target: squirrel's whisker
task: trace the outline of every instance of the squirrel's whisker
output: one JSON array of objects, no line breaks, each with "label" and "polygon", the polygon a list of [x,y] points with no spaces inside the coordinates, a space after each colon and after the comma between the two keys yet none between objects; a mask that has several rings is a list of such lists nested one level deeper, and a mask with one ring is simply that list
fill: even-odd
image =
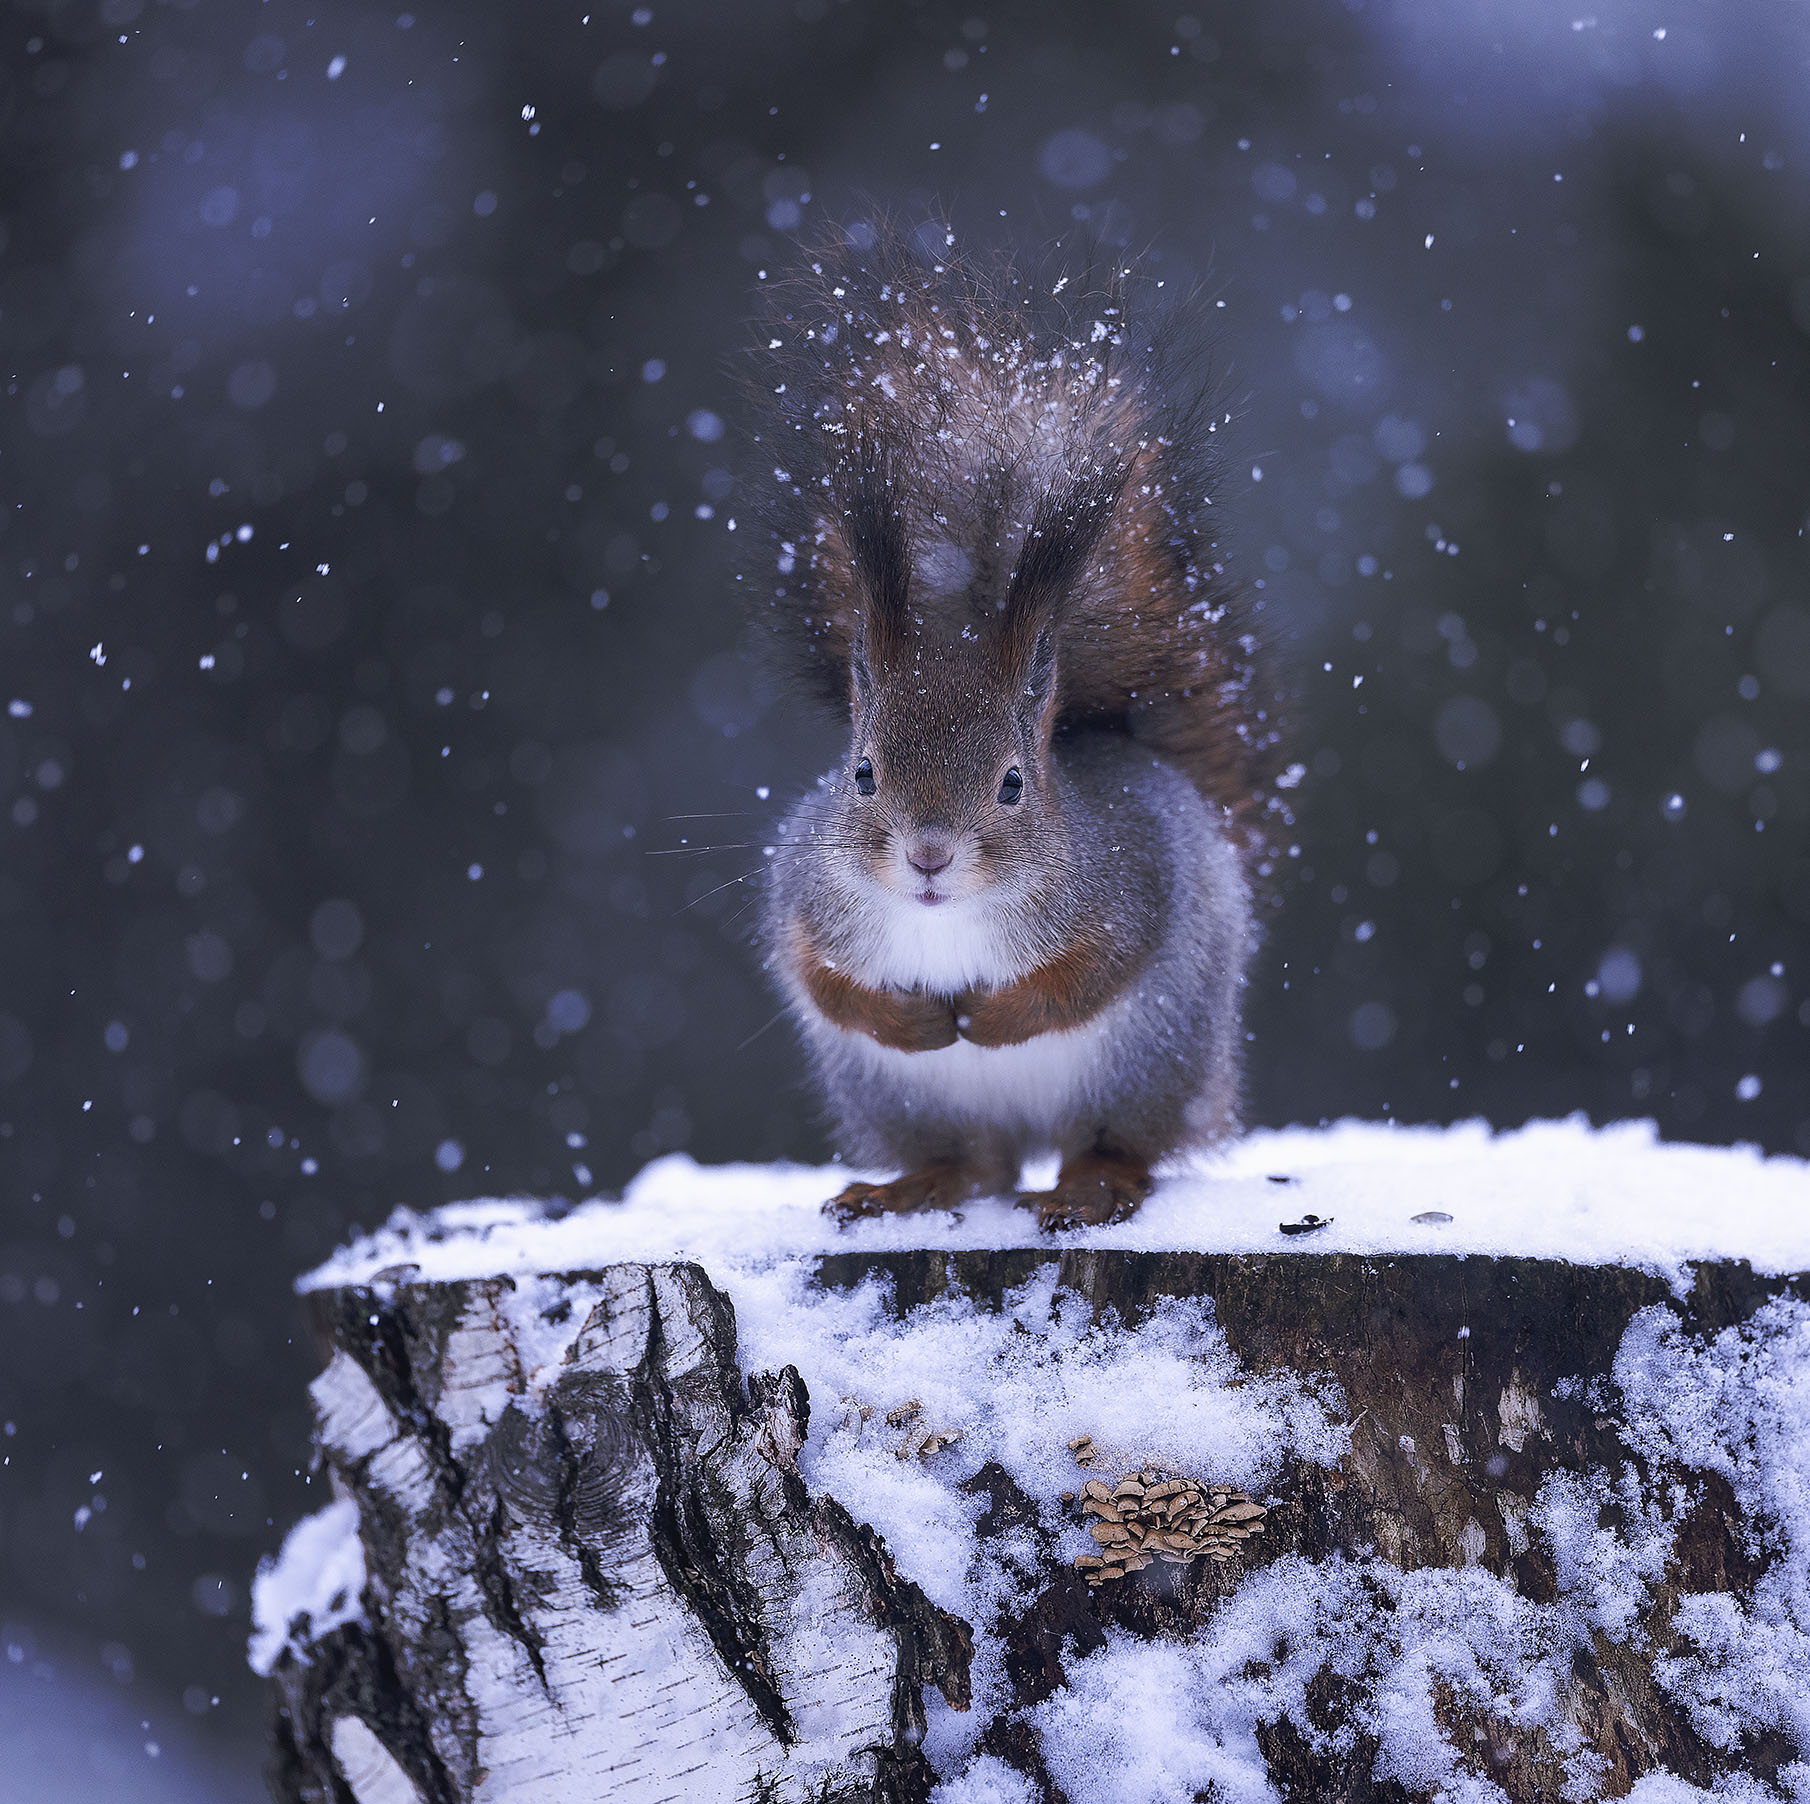
[{"label": "squirrel's whisker", "polygon": [[734,1050],[736,1055],[744,1051],[786,1015],[786,1010],[783,1006],[765,1022],[744,1039]]},{"label": "squirrel's whisker", "polygon": [[750,881],[759,876],[759,866],[755,869],[741,874],[714,886],[697,897],[684,904],[680,912],[686,912],[726,890]]},{"label": "squirrel's whisker", "polygon": [[753,849],[755,842],[728,842],[709,845],[643,849],[643,855],[649,857],[674,856],[700,856],[732,850],[742,850]]}]

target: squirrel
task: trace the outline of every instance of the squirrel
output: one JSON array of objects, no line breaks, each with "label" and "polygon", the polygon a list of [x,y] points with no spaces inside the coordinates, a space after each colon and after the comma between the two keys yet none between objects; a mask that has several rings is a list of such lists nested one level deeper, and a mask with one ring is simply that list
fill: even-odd
[{"label": "squirrel", "polygon": [[1019,1199],[1050,1229],[1126,1219],[1151,1190],[1157,1161],[1236,1131],[1241,1071],[1241,1003],[1277,821],[1290,819],[1275,778],[1281,740],[1250,616],[1209,531],[1212,417],[1203,383],[1188,383],[1172,334],[1143,332],[1130,317],[1133,272],[1029,277],[1002,256],[968,258],[940,223],[913,234],[861,225],[833,238],[769,292],[756,441],[773,468],[762,606],[777,641],[850,724],[846,757],[786,814],[765,864],[764,961],[800,1033],[845,1161],[901,1175],[849,1185],[824,1206],[838,1220],[956,1206],[975,1196],[1014,1194],[1027,1155],[1059,1152],[1055,1188]]}]

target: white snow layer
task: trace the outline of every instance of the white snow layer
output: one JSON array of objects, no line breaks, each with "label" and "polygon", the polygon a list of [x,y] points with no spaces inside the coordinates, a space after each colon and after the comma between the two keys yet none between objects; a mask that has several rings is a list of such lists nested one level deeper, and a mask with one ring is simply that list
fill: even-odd
[{"label": "white snow layer", "polygon": [[[1562,1689],[1574,1652],[1639,1633],[1705,1471],[1727,1477],[1771,1563],[1749,1603],[1716,1594],[1684,1597],[1675,1615],[1696,1653],[1656,1663],[1661,1682],[1711,1743],[1731,1749],[1745,1729],[1776,1728],[1810,1758],[1810,1306],[1782,1298],[1711,1341],[1686,1335],[1669,1309],[1644,1310],[1628,1328],[1613,1373],[1630,1436],[1652,1468],[1551,1474],[1535,1498],[1525,1529],[1552,1557],[1560,1596],[1539,1605],[1484,1568],[1401,1570],[1381,1559],[1285,1557],[1250,1574],[1194,1641],[1150,1643],[1112,1629],[1105,1648],[1069,1664],[1069,1684],[1031,1714],[1046,1765],[1073,1804],[1162,1804],[1203,1793],[1231,1804],[1276,1800],[1256,1730],[1286,1717],[1315,1746],[1330,1739],[1308,1713],[1307,1685],[1324,1668],[1351,1682],[1362,1699],[1354,1724],[1377,1740],[1376,1775],[1446,1804],[1506,1804],[1507,1793],[1469,1767],[1439,1721],[1442,1694],[1470,1702],[1499,1721],[1543,1729],[1565,1768],[1568,1800],[1599,1798],[1603,1764],[1565,1716]],[[1337,1388],[1241,1369],[1204,1303],[1168,1301],[1136,1328],[1095,1324],[1045,1267],[993,1311],[950,1297],[895,1317],[878,1282],[845,1291],[813,1287],[805,1259],[738,1274],[733,1290],[745,1367],[797,1364],[814,1400],[801,1474],[882,1532],[905,1574],[976,1626],[974,1712],[958,1716],[932,1699],[926,1749],[942,1779],[933,1804],[1016,1804],[1031,1794],[993,1757],[972,1755],[975,1735],[1005,1699],[999,1626],[1046,1583],[1049,1542],[1063,1559],[1092,1547],[1060,1511],[1058,1495],[1080,1479],[1066,1441],[1089,1431],[1107,1473],[1147,1464],[1236,1482],[1259,1496],[1289,1456],[1333,1465],[1347,1445]],[[986,1499],[961,1488],[988,1460],[1001,1464],[1037,1506],[1045,1539],[977,1534]],[[1810,1797],[1810,1764],[1792,1764],[1781,1795],[1737,1776],[1713,1794],[1725,1798]],[[1642,1797],[1655,1804],[1713,1795],[1653,1780]],[[959,1437],[926,1460],[913,1454],[925,1432]]]},{"label": "white snow layer", "polygon": [[248,1648],[249,1663],[258,1674],[268,1677],[285,1648],[305,1661],[307,1644],[326,1635],[333,1627],[359,1618],[366,1571],[355,1500],[345,1497],[298,1521],[285,1537],[279,1556],[262,1560],[252,1588],[253,1631]]},{"label": "white snow layer", "polygon": [[[960,1765],[986,1721],[1005,1701],[1003,1650],[992,1625],[1034,1599],[1048,1581],[1048,1546],[1068,1561],[1095,1546],[1065,1515],[1059,1497],[1082,1480],[1067,1442],[1090,1433],[1104,1472],[1151,1465],[1235,1483],[1259,1495],[1291,1455],[1331,1466],[1347,1451],[1342,1399],[1330,1383],[1317,1395],[1291,1374],[1257,1376],[1240,1367],[1205,1301],[1166,1300],[1135,1328],[1093,1323],[1086,1303],[1056,1288],[1054,1261],[1007,1296],[997,1312],[955,1296],[894,1316],[883,1284],[871,1281],[846,1291],[813,1286],[807,1259],[792,1258],[736,1276],[731,1289],[745,1371],[798,1367],[812,1399],[810,1433],[798,1466],[811,1491],[831,1493],[884,1537],[902,1572],[976,1629],[973,1710],[957,1714],[930,1694],[926,1751],[940,1770]],[[1024,1532],[983,1539],[976,1531],[989,1499],[958,1488],[991,1460],[1038,1506],[1042,1536]],[[919,1451],[925,1434],[952,1438],[952,1444],[927,1456]]]},{"label": "white snow layer", "polygon": [[[839,1229],[820,1213],[820,1204],[856,1174],[843,1169],[776,1165],[702,1166],[673,1154],[643,1169],[619,1200],[596,1200],[551,1221],[529,1200],[484,1200],[451,1205],[427,1219],[399,1209],[385,1228],[358,1240],[301,1281],[305,1290],[363,1282],[390,1265],[415,1264],[423,1280],[580,1269],[621,1261],[695,1259],[717,1276],[782,1255],[917,1248],[976,1249],[1047,1246],[1234,1252],[1472,1253],[1639,1266],[1678,1279],[1688,1261],[1738,1257],[1764,1273],[1810,1270],[1810,1164],[1756,1150],[1661,1143],[1650,1121],[1597,1128],[1579,1116],[1495,1134],[1482,1121],[1441,1128],[1345,1121],[1326,1128],[1253,1132],[1218,1155],[1176,1163],[1135,1218],[1114,1226],[1043,1236],[1029,1213],[997,1199],[977,1202],[954,1214],[896,1216]],[[1278,1226],[1310,1212],[1331,1224],[1291,1239]]]},{"label": "white snow layer", "polygon": [[[1003,1202],[837,1230],[818,1211],[841,1171],[747,1166],[706,1170],[679,1156],[649,1166],[619,1202],[596,1202],[552,1221],[526,1200],[461,1203],[424,1219],[404,1212],[302,1280],[303,1286],[574,1271],[625,1261],[696,1259],[734,1301],[744,1371],[798,1367],[813,1403],[801,1474],[884,1535],[903,1574],[975,1626],[975,1710],[957,1715],[932,1697],[926,1749],[940,1777],[933,1804],[1027,1804],[1028,1783],[973,1742],[1006,1692],[999,1624],[1046,1584],[1051,1546],[1063,1560],[1091,1548],[1058,1500],[1079,1478],[1066,1442],[1089,1433],[1107,1472],[1148,1464],[1238,1484],[1260,1497],[1289,1458],[1334,1465],[1347,1447],[1346,1404],[1333,1383],[1243,1370],[1203,1302],[1167,1301],[1136,1327],[1099,1323],[1055,1285],[1054,1250],[1071,1245],[1230,1251],[1465,1252],[1640,1265],[1684,1287],[1692,1260],[1742,1257],[1762,1271],[1810,1270],[1810,1169],[1751,1150],[1661,1145],[1647,1123],[1595,1130],[1579,1118],[1492,1136],[1481,1123],[1441,1131],[1361,1124],[1251,1135],[1216,1162],[1176,1171],[1132,1222],[1050,1240]],[[1539,1605],[1484,1568],[1401,1570],[1378,1558],[1286,1556],[1251,1573],[1189,1642],[1140,1641],[1116,1629],[1030,1717],[1048,1768],[1074,1804],[1159,1804],[1204,1792],[1229,1804],[1275,1800],[1256,1730],[1286,1718],[1314,1745],[1328,1742],[1306,1707],[1308,1681],[1329,1668],[1363,1701],[1339,1737],[1374,1737],[1377,1775],[1444,1804],[1496,1804],[1507,1797],[1449,1741],[1436,1708],[1442,1696],[1469,1699],[1498,1721],[1544,1729],[1574,1801],[1601,1795],[1600,1762],[1565,1717],[1561,1692],[1574,1650],[1640,1633],[1704,1473],[1731,1485],[1766,1571],[1749,1598],[1687,1594],[1676,1609],[1682,1651],[1654,1663],[1659,1681],[1708,1742],[1733,1750],[1744,1732],[1773,1729],[1797,1750],[1776,1791],[1737,1774],[1708,1792],[1658,1772],[1629,1794],[1639,1804],[1810,1797],[1810,1306],[1782,1297],[1713,1339],[1688,1334],[1668,1308],[1645,1309],[1627,1329],[1612,1373],[1637,1467],[1550,1475],[1521,1525],[1552,1557],[1560,1595]],[[954,1296],[896,1316],[878,1280],[839,1290],[811,1282],[817,1253],[924,1247],[1050,1247],[1053,1258],[992,1311]],[[297,1609],[326,1603],[326,1557],[301,1537],[342,1505],[296,1529],[261,1586],[254,1659],[273,1660]],[[1038,1528],[981,1536],[987,1497],[962,1488],[991,1460],[1036,1504]],[[1312,1211],[1334,1221],[1309,1237],[1282,1238],[1277,1224]]]}]

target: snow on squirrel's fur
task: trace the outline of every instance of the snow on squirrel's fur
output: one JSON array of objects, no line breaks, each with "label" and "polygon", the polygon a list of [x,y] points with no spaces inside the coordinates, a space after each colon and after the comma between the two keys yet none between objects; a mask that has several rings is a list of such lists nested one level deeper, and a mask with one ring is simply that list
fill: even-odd
[{"label": "snow on squirrel's fur", "polygon": [[[1135,1326],[1097,1322],[1054,1282],[1059,1247],[1497,1255],[1640,1266],[1686,1289],[1690,1261],[1730,1257],[1771,1273],[1810,1270],[1810,1167],[1751,1150],[1661,1145],[1649,1123],[1593,1131],[1581,1118],[1493,1136],[1481,1123],[1441,1131],[1361,1124],[1250,1135],[1213,1164],[1178,1168],[1133,1221],[1049,1240],[1006,1203],[972,1205],[962,1217],[877,1220],[839,1233],[817,1211],[846,1173],[787,1167],[702,1168],[678,1156],[650,1165],[618,1201],[598,1201],[556,1218],[529,1201],[476,1202],[393,1220],[301,1281],[305,1287],[589,1271],[614,1262],[696,1259],[734,1302],[744,1371],[798,1367],[813,1401],[800,1474],[881,1533],[903,1572],[976,1627],[973,1713],[931,1705],[926,1749],[940,1778],[932,1804],[1026,1804],[1028,1783],[974,1741],[1007,1689],[997,1624],[1045,1582],[1047,1562],[1091,1549],[1058,1500],[1077,1481],[1069,1440],[1090,1434],[1104,1464],[1203,1472],[1262,1496],[1289,1460],[1332,1467],[1348,1447],[1347,1405],[1333,1381],[1243,1369],[1204,1301],[1168,1301]],[[1718,1786],[1719,1798],[1810,1797],[1810,1304],[1780,1297],[1717,1336],[1692,1335],[1668,1308],[1643,1309],[1623,1334],[1612,1382],[1640,1468],[1551,1472],[1524,1515],[1524,1533],[1550,1557],[1558,1595],[1538,1604],[1484,1567],[1401,1569],[1377,1557],[1287,1555],[1248,1574],[1193,1640],[1151,1643],[1114,1630],[1030,1716],[1043,1761],[1073,1804],[1159,1804],[1204,1792],[1233,1804],[1274,1799],[1257,1727],[1285,1719],[1317,1746],[1307,1683],[1322,1670],[1362,1684],[1361,1729],[1376,1741],[1376,1777],[1449,1804],[1504,1800],[1503,1790],[1471,1770],[1440,1726],[1440,1699],[1459,1696],[1504,1722],[1543,1728],[1566,1767],[1566,1798],[1601,1796],[1600,1761],[1560,1709],[1559,1682],[1577,1651],[1638,1633],[1674,1562],[1683,1499],[1711,1473],[1730,1484],[1766,1566],[1750,1597],[1687,1593],[1676,1610],[1690,1650],[1655,1662],[1656,1681],[1712,1746],[1770,1730],[1794,1749],[1777,1792],[1740,1777]],[[876,1278],[844,1291],[812,1283],[815,1256],[827,1251],[1046,1245],[1052,1258],[993,1310],[953,1296],[898,1316]],[[335,1504],[331,1534],[295,1532],[260,1588],[258,1657],[274,1658],[292,1610],[341,1604],[325,1575],[353,1570],[324,1544],[355,1533]],[[977,1532],[985,1501],[964,1487],[989,1460],[1003,1467],[1038,1510],[1037,1524],[995,1537]],[[1712,1795],[1663,1772],[1634,1787],[1638,1804],[1678,1804]],[[1311,1212],[1333,1220],[1307,1239],[1283,1240],[1277,1225]],[[945,1437],[935,1459],[900,1457],[913,1433]],[[563,1349],[537,1345],[550,1370]]]}]

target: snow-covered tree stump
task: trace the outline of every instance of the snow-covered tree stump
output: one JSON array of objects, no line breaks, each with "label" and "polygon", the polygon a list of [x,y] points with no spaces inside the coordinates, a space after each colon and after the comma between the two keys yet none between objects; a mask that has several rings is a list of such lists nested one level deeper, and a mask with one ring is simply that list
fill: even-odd
[{"label": "snow-covered tree stump", "polygon": [[[298,1529],[258,1586],[258,1661],[277,1688],[274,1795],[339,1804],[927,1800],[940,1804],[1166,1804],[1175,1799],[1457,1800],[1801,1798],[1810,1763],[1810,1285],[1724,1258],[1659,1270],[1523,1256],[1344,1251],[1210,1252],[1106,1244],[908,1247],[896,1223],[851,1244],[790,1245],[785,1221],[696,1263],[673,1259],[584,1265],[569,1254],[639,1239],[632,1197],[541,1223],[520,1205],[477,1205],[429,1224],[402,1220],[310,1281],[328,1365],[314,1386],[321,1446],[339,1501]],[[982,1208],[942,1238],[971,1241],[1011,1222]],[[728,1193],[736,1173],[687,1178]]]}]

